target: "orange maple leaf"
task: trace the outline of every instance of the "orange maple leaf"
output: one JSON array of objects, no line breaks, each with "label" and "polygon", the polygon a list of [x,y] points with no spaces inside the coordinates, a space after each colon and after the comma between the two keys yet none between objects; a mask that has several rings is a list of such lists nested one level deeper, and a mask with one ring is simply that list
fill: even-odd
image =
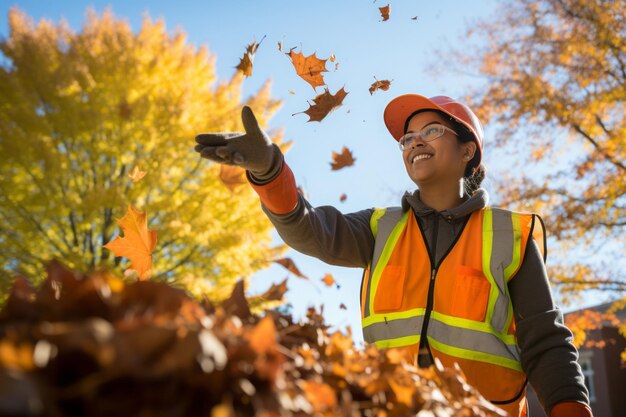
[{"label": "orange maple leaf", "polygon": [[325,85],[323,78],[322,72],[328,72],[325,66],[327,59],[324,60],[317,58],[315,53],[306,57],[302,52],[295,53],[292,48],[286,55],[288,55],[298,75],[307,82],[315,89],[316,87]]},{"label": "orange maple leaf", "polygon": [[236,68],[236,69],[240,71],[247,77],[252,76],[252,67],[255,54],[262,41],[265,39],[265,35],[258,43],[255,41],[248,45],[244,54]]},{"label": "orange maple leaf", "polygon": [[340,198],[340,202],[345,202],[347,198],[347,196],[344,192],[343,194],[341,194]]},{"label": "orange maple leaf", "polygon": [[226,187],[227,187],[233,192],[240,186],[245,184],[247,182],[245,178],[245,169],[240,167],[236,166],[221,164],[220,167],[220,179]]},{"label": "orange maple leaf", "polygon": [[147,214],[134,208],[129,204],[127,212],[121,219],[116,219],[123,232],[124,237],[116,236],[115,239],[102,246],[114,252],[115,256],[121,256],[127,258],[131,261],[131,267],[139,273],[139,279],[144,279],[150,276],[152,267],[152,258],[151,254],[156,245],[157,239],[157,232],[147,228]]},{"label": "orange maple leaf", "polygon": [[332,152],[332,156],[333,162],[331,162],[331,166],[332,170],[337,170],[341,169],[345,167],[352,166],[356,160],[353,156],[351,152],[348,148],[344,146],[341,153]]},{"label": "orange maple leaf", "polygon": [[143,178],[146,174],[146,172],[144,171],[140,171],[138,166],[135,166],[131,173],[128,174],[129,178],[134,182],[137,182]]},{"label": "orange maple leaf", "polygon": [[276,259],[272,261],[275,262],[281,265],[285,268],[290,272],[301,278],[306,279],[308,279],[308,277],[300,272],[291,258],[279,258],[281,259]]},{"label": "orange maple leaf", "polygon": [[348,94],[343,87],[334,95],[330,94],[329,90],[326,87],[325,92],[315,97],[313,106],[309,102],[309,109],[303,112],[309,116],[308,122],[315,121],[321,121],[333,110],[341,105],[343,100]]},{"label": "orange maple leaf", "polygon": [[389,18],[390,10],[390,6],[388,3],[388,5],[383,7],[379,7],[380,12],[383,19],[383,21],[387,21]]},{"label": "orange maple leaf", "polygon": [[391,83],[393,80],[377,80],[370,86],[369,91],[371,96],[375,91],[381,89],[379,90],[387,91],[390,87]]}]

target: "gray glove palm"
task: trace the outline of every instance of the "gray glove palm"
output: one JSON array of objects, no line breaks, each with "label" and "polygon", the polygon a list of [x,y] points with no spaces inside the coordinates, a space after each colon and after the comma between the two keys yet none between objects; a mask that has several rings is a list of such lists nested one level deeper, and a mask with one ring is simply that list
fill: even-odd
[{"label": "gray glove palm", "polygon": [[244,106],[241,115],[245,133],[234,132],[220,133],[202,133],[197,135],[195,139],[198,144],[194,148],[202,157],[218,163],[239,166],[249,171],[256,179],[265,180],[274,176],[280,168],[280,162],[282,162],[282,153],[277,145],[273,144],[270,138],[260,127],[253,112],[248,106]]}]

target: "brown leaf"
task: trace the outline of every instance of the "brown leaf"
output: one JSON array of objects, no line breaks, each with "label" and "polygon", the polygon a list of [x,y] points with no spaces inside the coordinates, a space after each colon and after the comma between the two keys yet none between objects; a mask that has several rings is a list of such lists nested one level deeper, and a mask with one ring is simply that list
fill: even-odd
[{"label": "brown leaf", "polygon": [[387,21],[389,18],[390,10],[390,6],[388,3],[388,5],[383,7],[379,7],[380,12],[383,19],[383,21]]},{"label": "brown leaf", "polygon": [[347,306],[343,303],[341,303],[339,307],[339,308],[343,310],[347,310]]},{"label": "brown leaf", "polygon": [[272,261],[275,262],[281,265],[285,268],[290,272],[301,278],[306,279],[308,279],[308,277],[301,273],[291,258],[279,258],[281,259],[276,259]]},{"label": "brown leaf", "polygon": [[389,90],[392,81],[388,80],[377,80],[370,86],[369,91],[371,96],[375,91],[380,89],[381,90],[385,91]]},{"label": "brown leaf", "polygon": [[281,52],[282,52],[282,42],[280,41],[278,41],[278,51]]},{"label": "brown leaf", "polygon": [[255,54],[261,42],[265,39],[265,35],[260,42],[253,42],[247,46],[243,56],[240,60],[239,64],[237,65],[236,69],[240,71],[247,77],[252,76],[252,67]]},{"label": "brown leaf", "polygon": [[327,60],[324,60],[317,58],[315,53],[306,57],[300,52],[296,53],[292,50],[285,54],[289,56],[298,75],[307,82],[315,89],[316,87],[325,85],[323,78],[322,72],[328,72],[325,66]]},{"label": "brown leaf", "polygon": [[341,153],[332,152],[332,156],[331,169],[333,170],[337,170],[341,169],[345,167],[352,166],[356,160],[353,156],[351,152],[348,148],[344,146]]},{"label": "brown leaf", "polygon": [[326,87],[324,94],[320,94],[314,98],[314,103],[312,106],[309,102],[309,109],[303,112],[309,116],[308,122],[315,121],[321,121],[333,110],[341,105],[348,93],[342,88],[333,96]]},{"label": "brown leaf", "polygon": [[340,202],[345,202],[347,198],[347,196],[344,192],[343,194],[341,194],[340,198]]},{"label": "brown leaf", "polygon": [[259,297],[265,301],[269,301],[282,300],[284,295],[288,289],[287,286],[287,277],[281,283],[277,284],[272,284],[270,288],[264,293]]},{"label": "brown leaf", "polygon": [[236,166],[221,164],[220,167],[220,178],[223,183],[227,187],[233,192],[242,185],[246,184],[245,173],[245,169],[240,167]]},{"label": "brown leaf", "polygon": [[333,54],[332,52],[329,58],[329,59],[331,62],[335,62],[336,58],[334,52]]},{"label": "brown leaf", "polygon": [[239,280],[234,287],[230,297],[222,303],[222,307],[228,314],[232,314],[237,316],[243,319],[247,319],[252,316],[248,304],[244,291],[244,284],[243,280]]}]

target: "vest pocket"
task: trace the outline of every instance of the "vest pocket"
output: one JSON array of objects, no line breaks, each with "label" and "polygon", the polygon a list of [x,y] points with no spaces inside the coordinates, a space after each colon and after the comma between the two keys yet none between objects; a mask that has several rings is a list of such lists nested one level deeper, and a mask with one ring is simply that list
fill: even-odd
[{"label": "vest pocket", "polygon": [[454,316],[477,321],[484,321],[489,298],[490,286],[489,282],[481,271],[464,265],[457,266],[457,275],[454,286],[453,295],[453,300],[450,313]]},{"label": "vest pocket", "polygon": [[382,312],[397,311],[402,305],[404,289],[405,273],[405,267],[398,265],[386,265],[378,282],[374,303],[374,312]]}]

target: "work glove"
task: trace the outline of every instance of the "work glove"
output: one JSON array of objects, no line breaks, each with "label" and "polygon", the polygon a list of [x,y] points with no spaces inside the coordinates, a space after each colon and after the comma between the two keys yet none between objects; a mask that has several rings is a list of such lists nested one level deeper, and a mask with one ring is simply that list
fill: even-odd
[{"label": "work glove", "polygon": [[249,171],[253,178],[262,182],[272,179],[280,172],[283,156],[279,148],[260,127],[256,118],[250,107],[244,105],[241,115],[245,133],[234,132],[220,133],[201,133],[194,138],[198,144],[194,148],[202,157],[219,163],[238,166]]}]

